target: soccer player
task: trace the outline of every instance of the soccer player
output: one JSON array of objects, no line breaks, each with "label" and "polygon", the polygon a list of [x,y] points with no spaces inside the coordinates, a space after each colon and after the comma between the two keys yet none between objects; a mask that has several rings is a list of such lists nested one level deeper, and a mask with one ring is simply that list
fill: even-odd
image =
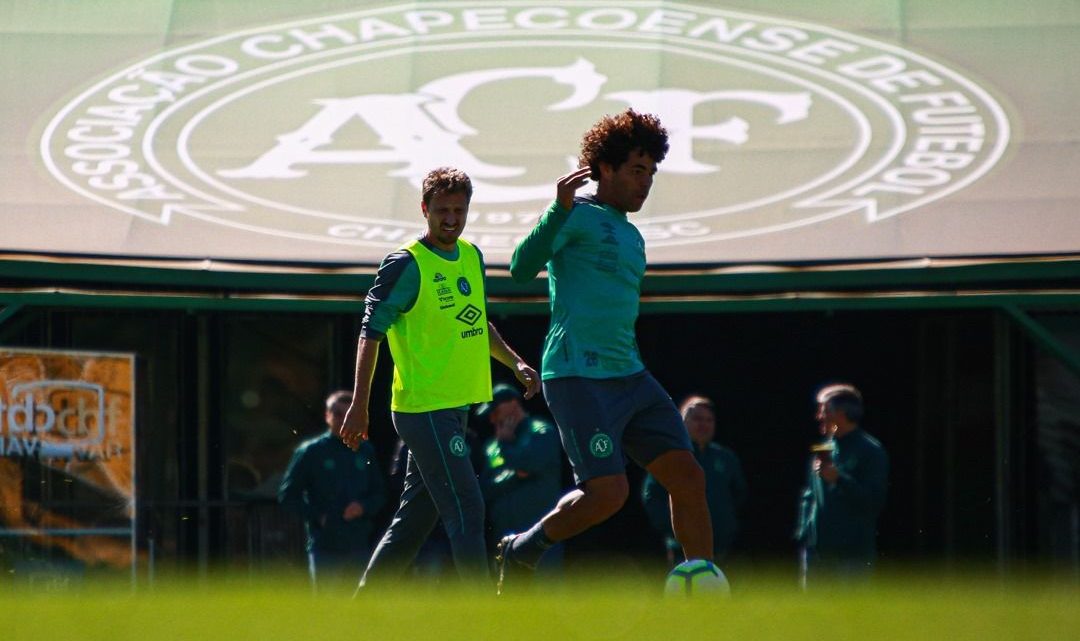
[{"label": "soccer player", "polygon": [[[674,533],[688,559],[713,559],[713,541],[703,471],[695,459],[683,421],[672,399],[644,367],[638,352],[635,333],[641,283],[646,267],[644,239],[627,215],[641,209],[651,189],[657,167],[668,151],[667,132],[655,116],[629,110],[600,120],[583,136],[580,168],[558,179],[555,199],[530,234],[518,244],[512,257],[511,273],[516,282],[530,281],[546,264],[550,291],[551,319],[542,361],[543,390],[579,487],[563,497],[549,514],[523,533],[503,537],[496,546],[500,594],[510,564],[533,568],[546,549],[607,519],[620,509],[629,495],[624,454],[643,467],[669,492]],[[593,196],[574,196],[590,177],[597,182]]]},{"label": "soccer player", "polygon": [[477,247],[460,238],[467,219],[472,190],[470,178],[460,170],[444,167],[429,172],[423,183],[421,210],[428,224],[425,234],[386,256],[366,299],[366,310],[358,342],[353,400],[341,428],[340,438],[354,450],[368,437],[370,387],[380,344],[385,336],[395,361],[391,405],[394,427],[410,451],[399,507],[377,547],[360,582],[361,587],[381,578],[401,578],[439,518],[447,533],[458,575],[470,579],[487,578],[488,571],[484,533],[484,501],[467,449],[465,431],[469,405],[492,399],[490,361],[492,357],[512,370],[530,398],[540,387],[538,373],[510,348],[488,320],[486,312],[483,257]]}]

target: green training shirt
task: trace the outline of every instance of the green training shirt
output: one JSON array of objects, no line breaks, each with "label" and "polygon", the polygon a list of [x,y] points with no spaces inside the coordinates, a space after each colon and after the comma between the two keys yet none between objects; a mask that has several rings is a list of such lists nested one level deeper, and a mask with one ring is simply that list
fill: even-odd
[{"label": "green training shirt", "polygon": [[551,204],[534,229],[516,246],[511,263],[511,274],[516,282],[529,281],[546,265],[548,271],[551,317],[542,360],[542,378],[546,380],[564,377],[612,378],[632,375],[644,369],[636,342],[635,325],[639,310],[640,288],[646,265],[644,238],[624,213],[591,197],[575,198],[573,209],[567,211],[556,201]]}]

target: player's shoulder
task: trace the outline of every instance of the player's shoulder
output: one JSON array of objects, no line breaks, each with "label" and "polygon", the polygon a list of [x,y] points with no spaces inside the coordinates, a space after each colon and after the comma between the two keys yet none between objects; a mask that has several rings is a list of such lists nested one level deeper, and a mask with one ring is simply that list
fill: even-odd
[{"label": "player's shoulder", "polygon": [[410,251],[403,246],[387,254],[380,263],[379,271],[390,270],[400,270],[405,268],[408,264],[415,263],[415,257]]},{"label": "player's shoulder", "polygon": [[383,300],[388,296],[388,292],[393,290],[399,282],[411,280],[406,274],[419,274],[419,269],[415,257],[407,249],[402,248],[392,252],[385,256],[379,267],[373,288],[368,293],[368,299]]},{"label": "player's shoulder", "polygon": [[575,230],[586,233],[590,230],[595,230],[608,218],[606,206],[593,195],[586,195],[582,196],[575,196],[572,207],[563,227],[564,229]]},{"label": "player's shoulder", "polygon": [[474,252],[482,268],[485,264],[483,252],[479,245],[472,243],[462,238],[458,238],[459,252],[463,255],[465,251],[470,251]]},{"label": "player's shoulder", "polygon": [[595,209],[602,210],[606,207],[604,204],[598,200],[595,194],[589,194],[587,195],[578,195],[574,197],[571,212],[575,212],[579,210],[591,210]]}]

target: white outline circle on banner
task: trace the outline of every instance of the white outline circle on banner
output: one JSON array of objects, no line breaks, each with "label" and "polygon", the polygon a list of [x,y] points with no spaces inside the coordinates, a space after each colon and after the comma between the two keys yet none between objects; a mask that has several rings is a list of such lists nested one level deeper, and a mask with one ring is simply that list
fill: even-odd
[{"label": "white outline circle on banner", "polygon": [[[677,55],[692,56],[743,68],[753,68],[755,63],[723,54],[734,52],[743,57],[757,57],[775,68],[755,70],[807,88],[829,99],[855,119],[860,140],[840,164],[806,184],[754,200],[701,211],[643,215],[637,222],[644,225],[713,218],[791,199],[799,209],[828,205],[827,201],[888,167],[904,148],[907,136],[905,121],[893,105],[872,90],[834,72],[779,55],[685,37],[616,31],[594,32],[570,29],[526,30],[531,36],[552,38],[603,37],[610,41],[571,44],[579,50],[590,48],[658,49]],[[398,55],[407,51],[385,49],[408,42],[407,52],[525,46],[530,42],[520,39],[499,42],[493,38],[521,36],[521,31],[478,31],[382,40],[303,55],[265,64],[208,84],[174,102],[157,114],[140,134],[143,159],[171,187],[186,186],[185,193],[213,205],[206,207],[178,204],[174,210],[205,221],[261,233],[325,243],[386,247],[393,243],[301,233],[251,224],[212,214],[216,210],[231,214],[243,208],[181,181],[158,162],[154,151],[155,135],[170,115],[202,96],[251,76],[259,76],[324,58],[332,59],[259,81],[214,101],[185,123],[176,139],[179,161],[191,173],[216,190],[260,206],[284,212],[351,223],[380,223],[420,231],[423,223],[312,210],[267,200],[231,187],[207,175],[188,151],[192,131],[215,109],[260,89],[329,68],[353,65],[366,60]],[[433,2],[422,5],[425,10],[502,7],[508,9],[525,7],[586,8],[617,7],[627,11],[655,9],[696,11],[696,15],[747,20],[801,29],[816,35],[827,35],[916,63],[963,88],[990,115],[997,130],[989,149],[980,150],[976,162],[962,175],[927,193],[875,214],[878,220],[907,211],[962,189],[986,173],[1001,158],[1009,140],[1009,125],[1003,109],[981,88],[957,72],[906,49],[828,27],[778,18],[683,4],[644,2],[509,2],[493,3]],[[42,136],[40,148],[44,164],[54,176],[73,191],[120,211],[162,224],[175,207],[166,203],[158,216],[103,196],[77,183],[59,168],[51,150],[53,136],[68,115],[97,92],[154,65],[193,51],[310,24],[329,24],[355,18],[389,15],[417,9],[418,5],[406,4],[293,21],[227,34],[153,56],[95,84],[65,106],[49,123]],[[865,155],[871,135],[866,118],[853,105],[825,86],[779,71],[778,65],[851,88],[879,106],[894,130],[887,152],[857,176],[798,202],[798,196],[841,175]],[[651,246],[692,244],[757,235],[805,226],[852,212],[841,208],[777,224],[671,240],[649,240]],[[508,233],[510,229],[472,224],[469,233]],[[549,47],[572,46],[549,38],[530,45]],[[342,57],[362,49],[375,50],[365,55]],[[476,40],[472,42],[431,44],[455,40]]]}]

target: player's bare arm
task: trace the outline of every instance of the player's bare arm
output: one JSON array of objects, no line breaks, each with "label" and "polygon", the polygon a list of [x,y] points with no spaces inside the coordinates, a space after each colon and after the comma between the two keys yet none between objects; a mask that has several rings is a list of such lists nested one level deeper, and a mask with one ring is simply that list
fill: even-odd
[{"label": "player's bare arm", "polygon": [[557,192],[556,199],[561,207],[569,211],[573,206],[573,200],[577,190],[584,186],[588,181],[591,171],[590,167],[583,167],[561,177],[557,181]]},{"label": "player's bare arm", "polygon": [[339,435],[344,444],[354,451],[358,451],[360,442],[368,439],[369,419],[369,413],[368,408],[371,384],[379,349],[380,341],[365,337],[361,337],[358,341],[355,379],[352,402],[343,421]]},{"label": "player's bare arm", "polygon": [[540,389],[540,378],[536,371],[511,349],[501,336],[493,324],[489,321],[488,326],[489,344],[492,357],[513,371],[517,379],[524,388],[524,398],[529,399],[536,395]]}]

